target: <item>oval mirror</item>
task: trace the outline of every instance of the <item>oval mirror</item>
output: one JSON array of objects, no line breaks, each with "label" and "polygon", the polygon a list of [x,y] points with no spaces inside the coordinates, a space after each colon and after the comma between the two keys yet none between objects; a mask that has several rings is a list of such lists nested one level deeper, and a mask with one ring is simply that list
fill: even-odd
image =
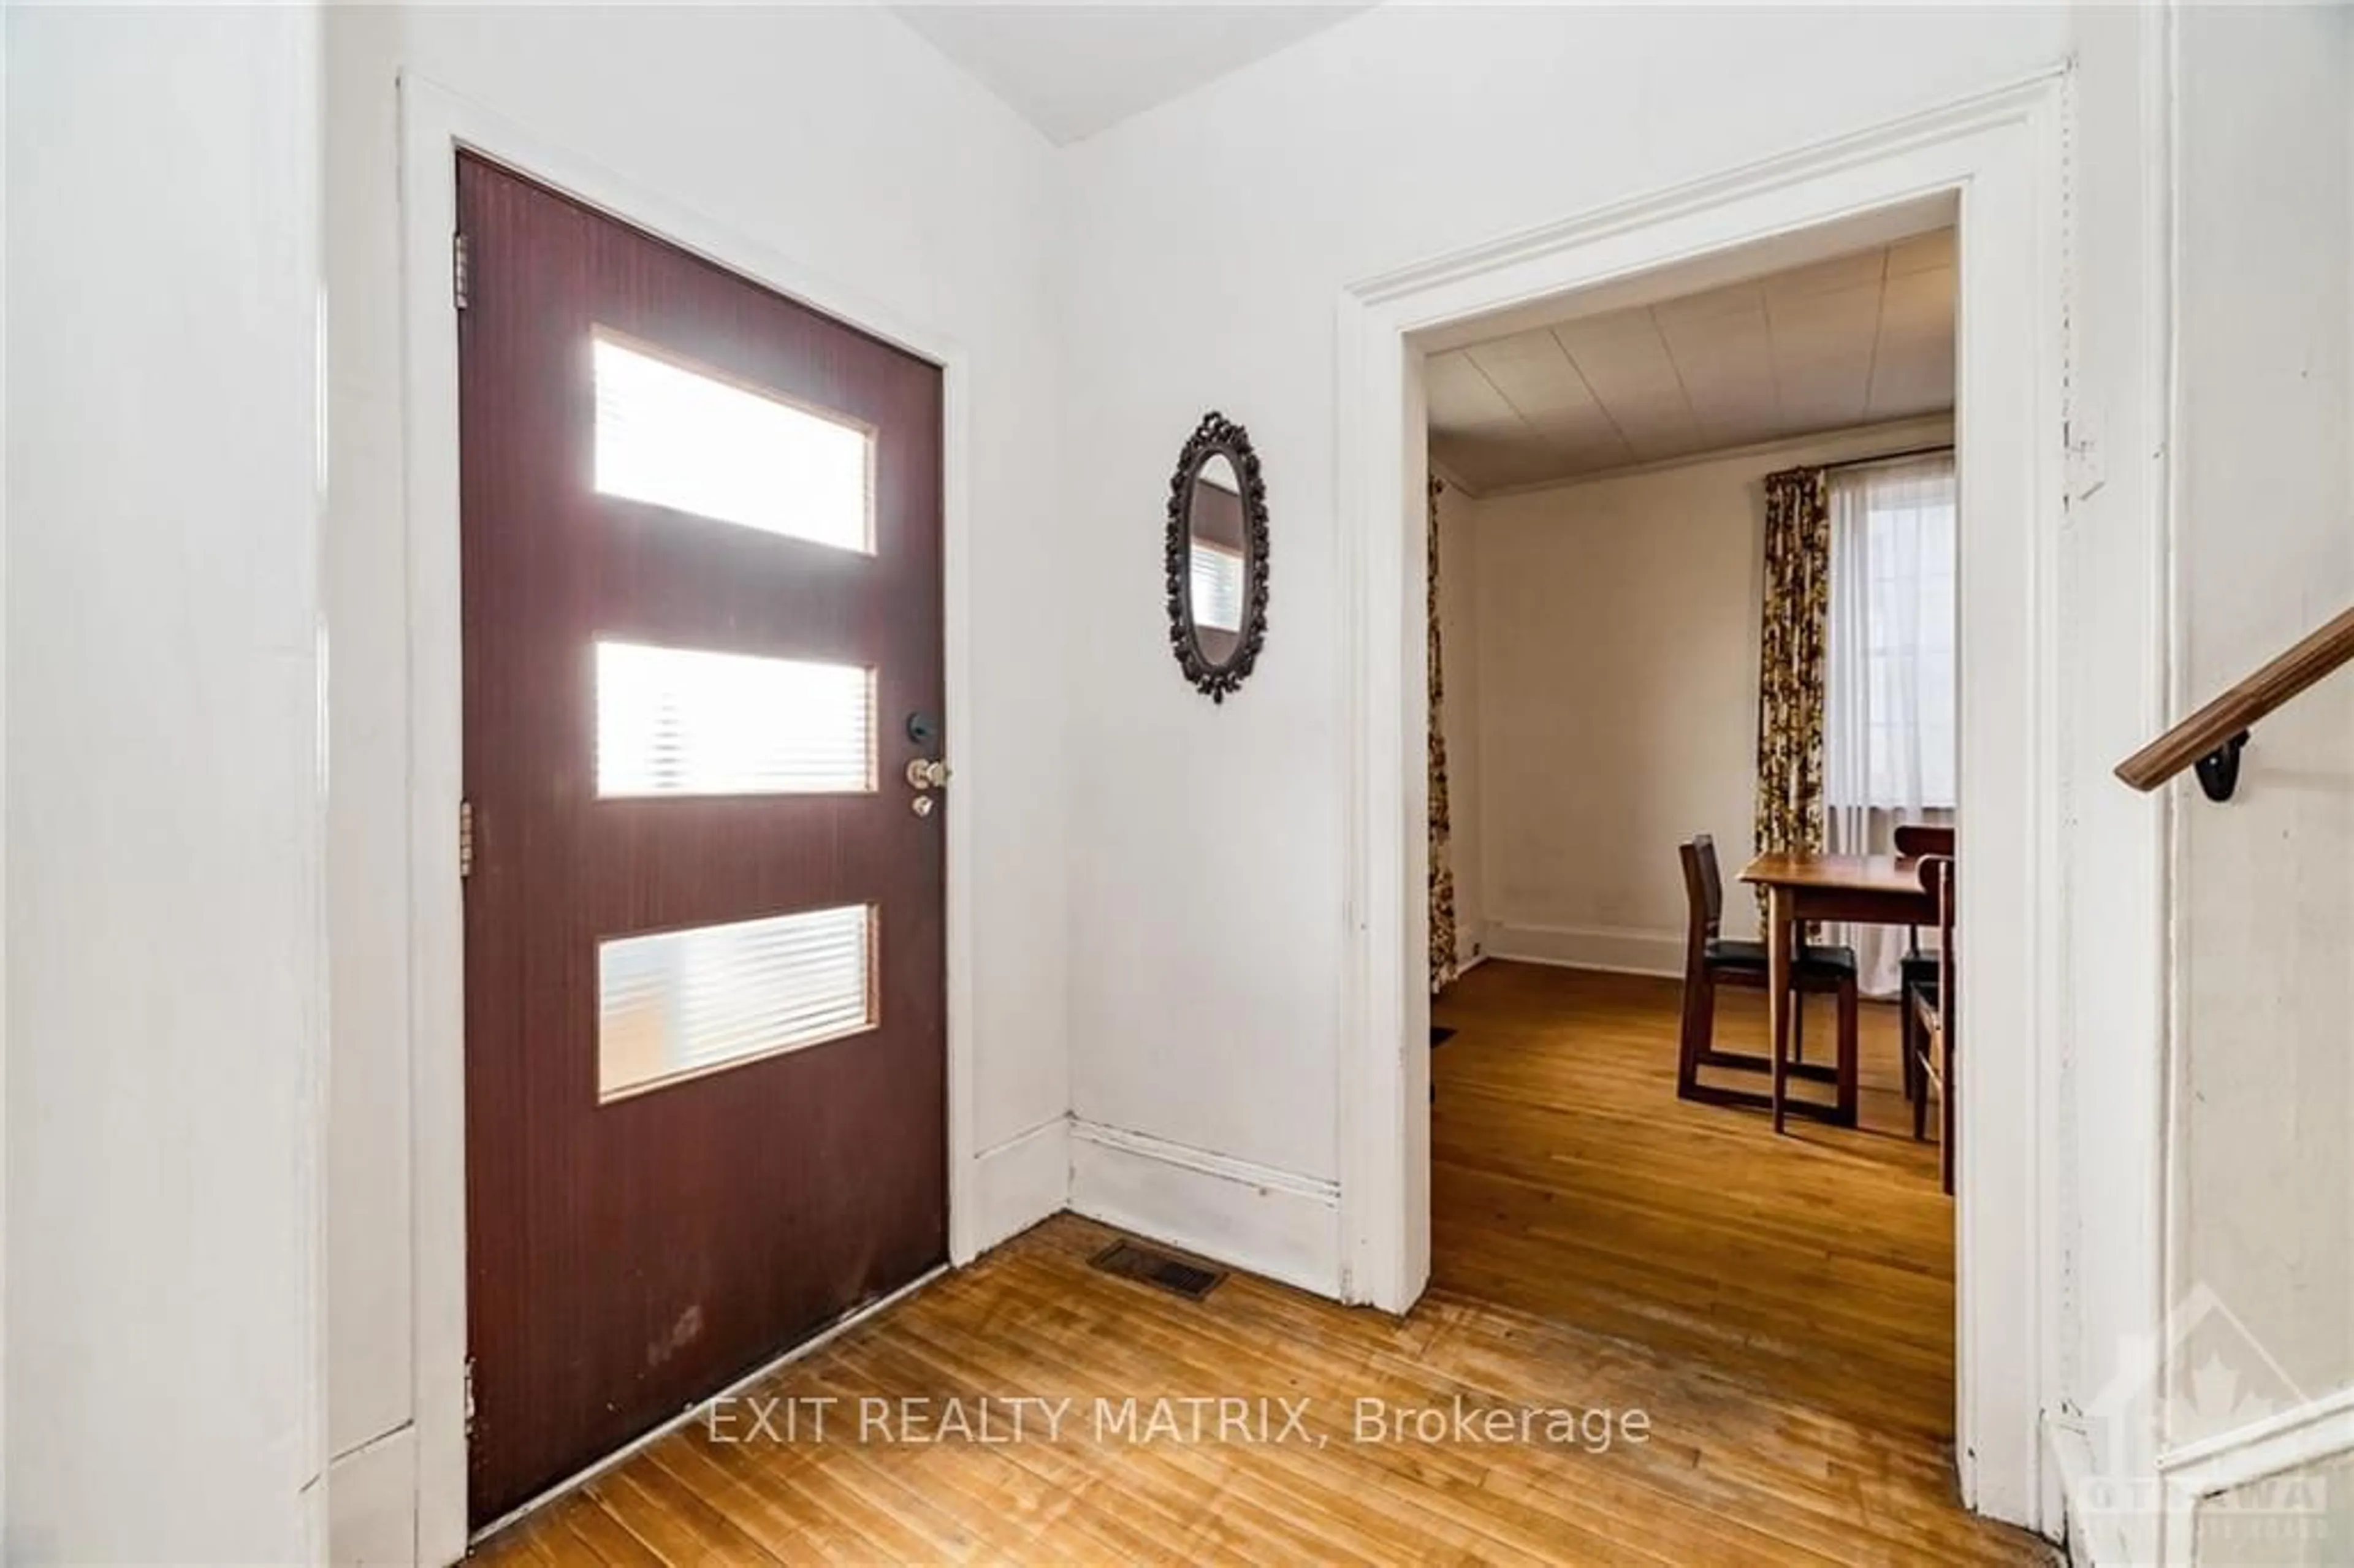
[{"label": "oval mirror", "polygon": [[1172,648],[1192,683],[1217,702],[1237,688],[1253,665],[1264,636],[1267,601],[1267,520],[1264,484],[1246,430],[1214,412],[1205,416],[1182,453],[1172,483],[1167,552]]}]

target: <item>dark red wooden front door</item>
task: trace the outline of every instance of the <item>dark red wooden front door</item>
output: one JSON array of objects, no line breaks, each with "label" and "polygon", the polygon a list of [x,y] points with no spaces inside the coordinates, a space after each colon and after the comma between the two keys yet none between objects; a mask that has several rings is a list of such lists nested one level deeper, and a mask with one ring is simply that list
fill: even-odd
[{"label": "dark red wooden front door", "polygon": [[946,1251],[943,800],[907,764],[937,758],[943,691],[941,622],[942,385],[938,368],[496,166],[461,157],[458,200],[469,268],[461,337],[465,787],[473,840],[465,895],[469,1316],[473,1372],[471,1514],[489,1520],[942,1259]]}]

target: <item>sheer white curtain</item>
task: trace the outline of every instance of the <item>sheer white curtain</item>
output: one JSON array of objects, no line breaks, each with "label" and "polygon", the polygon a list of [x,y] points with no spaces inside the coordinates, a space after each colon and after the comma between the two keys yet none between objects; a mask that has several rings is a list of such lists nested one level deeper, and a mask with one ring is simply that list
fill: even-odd
[{"label": "sheer white curtain", "polygon": [[[1955,468],[1950,454],[1834,471],[1831,476],[1831,554],[1825,730],[1827,842],[1832,853],[1889,853],[1897,824],[1916,821],[1950,822],[1956,800],[1956,734]],[[1893,995],[1907,936],[1900,927],[1835,927],[1829,939],[1854,947],[1866,993]]]}]

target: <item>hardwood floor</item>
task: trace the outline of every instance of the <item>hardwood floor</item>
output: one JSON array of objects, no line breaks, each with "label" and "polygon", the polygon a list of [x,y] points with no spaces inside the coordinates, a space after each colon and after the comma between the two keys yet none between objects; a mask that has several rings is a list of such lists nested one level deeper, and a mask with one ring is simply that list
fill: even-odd
[{"label": "hardwood floor", "polygon": [[[485,1544],[486,1562],[623,1563],[926,1561],[1122,1562],[2019,1563],[2049,1560],[2038,1542],[1968,1518],[1954,1504],[1944,1435],[1951,1424],[1949,1209],[1894,1088],[1893,1019],[1870,1009],[1863,1129],[1805,1128],[1776,1142],[1760,1115],[1674,1100],[1674,985],[1490,963],[1453,987],[1438,1015],[1459,1032],[1435,1057],[1434,1287],[1403,1321],[1236,1275],[1198,1304],[1086,1266],[1114,1233],[1073,1216],[1057,1217],[785,1369],[743,1404],[678,1431]],[[1155,1428],[1154,1401],[1220,1396],[1253,1401],[1193,1443],[1182,1404]],[[1762,1033],[1760,998],[1732,996],[1720,1026],[1734,1040]],[[957,1409],[970,1435],[917,1442],[905,1400],[930,1399],[923,1435],[937,1437]],[[1405,1409],[1434,1411],[1429,1441],[1387,1430]],[[1383,1401],[1384,1441],[1357,1425],[1357,1400]],[[809,1427],[821,1399],[832,1399],[822,1441]],[[1013,1399],[1026,1399],[1024,1434],[1012,1442]],[[1050,1433],[1044,1410],[1073,1402]]]},{"label": "hardwood floor", "polygon": [[[1457,982],[1435,1014],[1460,1031],[1433,1059],[1440,1096],[1433,1113],[1434,1286],[1632,1340],[1675,1360],[1713,1369],[1774,1396],[1926,1440],[1951,1436],[1953,1408],[1952,1202],[1940,1192],[1936,1146],[1911,1139],[1893,1004],[1863,1007],[1859,1128],[1840,1130],[1797,1119],[1776,1139],[1761,1114],[1676,1100],[1673,1091],[1680,987],[1675,981],[1490,962]],[[1718,991],[1717,1039],[1725,1048],[1765,1051],[1764,992],[1727,987]],[[1806,1035],[1810,1059],[1829,1060],[1836,1041],[1829,999],[1811,998]],[[1703,1073],[1703,1079],[1757,1088],[1759,1075]]]}]

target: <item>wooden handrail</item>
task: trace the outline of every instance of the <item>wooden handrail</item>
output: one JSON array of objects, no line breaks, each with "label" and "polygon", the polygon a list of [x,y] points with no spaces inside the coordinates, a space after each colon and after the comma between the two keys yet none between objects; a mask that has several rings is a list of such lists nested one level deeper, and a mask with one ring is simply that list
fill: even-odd
[{"label": "wooden handrail", "polygon": [[[2236,754],[2249,726],[2354,658],[2354,609],[2349,609],[2179,723],[2115,768],[2115,776],[2137,789],[2150,791],[2190,767],[2229,754],[2231,769],[2236,772]],[[2226,799],[2231,787],[2226,779],[2220,792],[2201,773],[2211,795]]]}]

